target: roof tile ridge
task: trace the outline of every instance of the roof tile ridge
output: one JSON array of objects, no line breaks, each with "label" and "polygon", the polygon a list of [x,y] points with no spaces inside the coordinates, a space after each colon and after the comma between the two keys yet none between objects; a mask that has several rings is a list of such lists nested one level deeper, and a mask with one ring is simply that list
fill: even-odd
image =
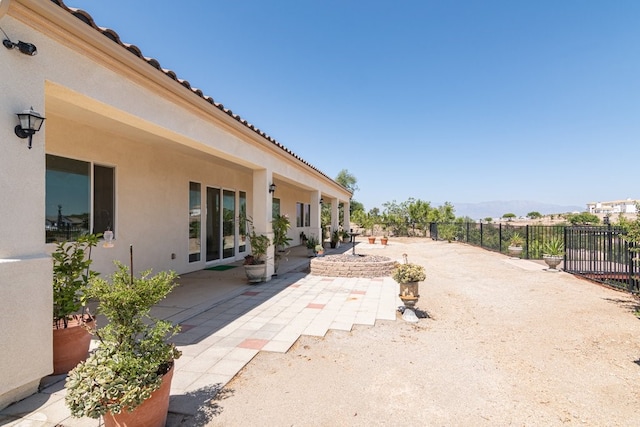
[{"label": "roof tile ridge", "polygon": [[212,97],[206,95],[199,89],[192,88],[190,83],[187,80],[178,78],[176,73],[169,69],[162,68],[159,61],[155,58],[145,57],[142,53],[141,49],[132,44],[122,42],[117,32],[109,28],[98,26],[91,15],[87,12],[78,8],[68,7],[63,0],[49,0],[107,37],[167,76],[172,80],[176,81],[196,95],[213,105],[238,121],[285,152],[325,177],[336,182],[319,169],[293,152],[275,139],[257,127],[249,123],[238,115],[233,113],[231,109],[225,108],[223,104],[215,102]]}]

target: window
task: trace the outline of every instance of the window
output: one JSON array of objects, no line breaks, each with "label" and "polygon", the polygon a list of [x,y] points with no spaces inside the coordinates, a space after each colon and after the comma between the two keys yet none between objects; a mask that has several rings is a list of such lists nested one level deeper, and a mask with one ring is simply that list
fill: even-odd
[{"label": "window", "polygon": [[239,245],[239,252],[242,253],[246,251],[247,231],[247,201],[246,192],[240,190],[239,195],[239,236],[240,240]]},{"label": "window", "polygon": [[236,196],[234,191],[227,190],[223,190],[223,205],[222,203],[223,211],[223,222],[222,226],[223,232],[223,257],[227,258],[235,256],[236,238],[236,226],[235,228],[236,220]]},{"label": "window", "polygon": [[114,216],[115,196],[114,168],[97,165],[87,162],[51,155],[46,155],[45,235],[47,243],[69,240],[73,240],[79,236],[90,232],[95,233],[103,233],[107,228],[115,232]]},{"label": "window", "polygon": [[190,182],[189,187],[189,262],[195,262],[200,261],[201,253],[201,187],[199,183]]},{"label": "window", "polygon": [[310,217],[311,205],[309,204],[305,204],[304,207],[304,225],[305,227],[309,227],[310,225]]},{"label": "window", "polygon": [[304,204],[302,203],[297,202],[296,205],[296,226],[298,227],[302,227],[304,223]]}]

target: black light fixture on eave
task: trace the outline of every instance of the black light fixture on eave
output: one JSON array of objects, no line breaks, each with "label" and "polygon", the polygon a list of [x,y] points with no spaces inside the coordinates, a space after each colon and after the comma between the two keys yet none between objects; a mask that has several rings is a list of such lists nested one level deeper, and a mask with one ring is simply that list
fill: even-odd
[{"label": "black light fixture on eave", "polygon": [[276,184],[273,183],[269,185],[269,193],[275,193],[276,188]]},{"label": "black light fixture on eave", "polygon": [[31,149],[32,145],[32,135],[39,131],[45,119],[40,113],[36,112],[31,106],[30,110],[26,110],[21,113],[17,113],[20,122],[21,123],[14,128],[15,133],[18,137],[23,139],[28,138],[28,148]]},{"label": "black light fixture on eave", "polygon": [[324,201],[322,197],[321,197],[319,201],[320,205],[324,204]]}]

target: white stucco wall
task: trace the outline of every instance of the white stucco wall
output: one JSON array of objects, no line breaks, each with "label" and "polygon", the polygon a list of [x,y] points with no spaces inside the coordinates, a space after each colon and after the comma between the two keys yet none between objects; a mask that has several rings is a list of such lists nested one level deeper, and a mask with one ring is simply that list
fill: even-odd
[{"label": "white stucco wall", "polygon": [[[244,191],[251,195],[252,177],[251,172],[214,163],[206,156],[188,155],[168,148],[160,149],[151,144],[138,142],[114,133],[108,134],[91,128],[55,118],[49,123],[47,149],[48,153],[115,167],[116,191],[115,247],[111,249],[97,248],[94,254],[94,268],[104,273],[112,271],[112,260],[117,259],[127,263],[129,255],[129,245],[134,245],[134,266],[137,271],[151,268],[155,271],[171,269],[181,273],[203,269],[205,265],[204,260],[194,263],[188,263],[189,181],[200,183],[203,197],[207,186],[235,191]],[[74,133],[66,131],[70,126],[74,127]],[[177,254],[173,260],[170,254]]]},{"label": "white stucco wall", "polygon": [[[0,141],[3,151],[0,157],[0,218],[0,319],[5,327],[0,328],[0,407],[35,391],[40,378],[51,373],[51,287],[52,265],[48,254],[54,247],[45,244],[45,153],[52,154],[114,167],[116,183],[116,244],[114,249],[95,248],[93,268],[105,275],[113,271],[113,259],[128,261],[130,243],[134,246],[134,264],[136,271],[151,268],[155,271],[170,269],[183,273],[202,269],[206,262],[188,263],[189,181],[201,183],[203,197],[208,186],[247,193],[248,216],[260,215],[261,231],[270,232],[270,196],[266,191],[270,181],[280,184],[277,195],[295,225],[295,202],[300,201],[312,205],[312,229],[319,229],[318,201],[321,194],[346,200],[351,195],[330,180],[189,91],[51,2],[42,0],[0,0],[0,25],[11,38],[35,44],[39,53],[32,57],[0,47]],[[33,137],[33,149],[27,150],[25,141],[15,137],[16,114],[32,106],[47,118],[41,131]],[[298,239],[300,229],[294,228],[290,237]]]},{"label": "white stucco wall", "polygon": [[[0,144],[2,151],[0,158],[0,219],[0,323],[0,361],[0,408],[36,391],[40,378],[52,372],[51,327],[52,296],[51,287],[52,263],[47,255],[43,239],[44,231],[42,224],[44,208],[44,141],[46,137],[46,127],[33,137],[33,148],[28,151],[26,141],[17,137],[13,131],[18,122],[16,114],[32,106],[37,111],[44,113],[44,81],[40,72],[46,59],[40,56],[29,57],[18,52],[0,47],[0,91],[2,95],[0,105]],[[37,44],[40,37],[7,15],[0,15],[0,25],[13,41],[21,40]],[[3,0],[0,11],[6,11],[7,1]]]}]

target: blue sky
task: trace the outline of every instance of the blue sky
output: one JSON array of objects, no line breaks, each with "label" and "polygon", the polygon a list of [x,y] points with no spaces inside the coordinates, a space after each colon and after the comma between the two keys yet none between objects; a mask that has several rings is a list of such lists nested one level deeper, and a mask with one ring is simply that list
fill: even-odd
[{"label": "blue sky", "polygon": [[439,205],[446,201],[471,203],[501,200],[526,200],[565,205],[585,206],[587,202],[639,198],[638,167],[640,151],[640,2],[633,0],[601,1],[579,0],[394,1],[316,0],[180,0],[65,0],[66,5],[89,11],[98,25],[116,30],[123,42],[137,45],[145,56],[156,58],[161,64],[270,135],[332,178],[345,168],[357,178],[359,189],[353,197],[370,209],[391,200],[404,201],[411,197]]}]

